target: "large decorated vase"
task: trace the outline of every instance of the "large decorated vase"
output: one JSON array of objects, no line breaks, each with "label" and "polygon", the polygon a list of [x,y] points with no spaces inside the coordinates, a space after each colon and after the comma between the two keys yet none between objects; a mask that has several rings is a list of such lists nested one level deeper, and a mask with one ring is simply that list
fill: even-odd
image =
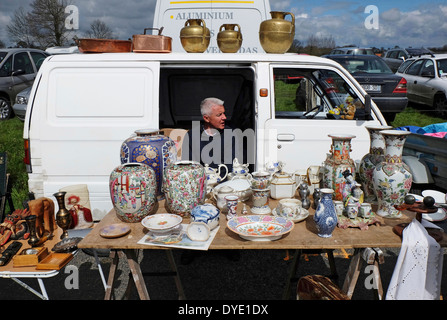
[{"label": "large decorated vase", "polygon": [[157,199],[156,195],[157,189],[156,176],[154,170],[146,164],[138,163],[127,163],[119,166],[110,173],[109,186],[112,203],[116,213],[119,219],[124,222],[139,222],[146,216],[155,212],[156,210]]},{"label": "large decorated vase", "polygon": [[347,134],[330,134],[329,136],[332,140],[331,148],[327,158],[323,164],[323,187],[334,190],[334,200],[343,200],[343,189],[346,181],[342,173],[348,170],[355,180],[355,164],[353,160],[350,156],[351,148],[351,140],[356,136]]},{"label": "large decorated vase", "polygon": [[411,132],[396,130],[384,130],[379,132],[384,136],[386,146],[384,160],[378,164],[373,172],[373,184],[377,195],[378,203],[378,209],[376,213],[380,216],[388,218],[400,218],[401,212],[394,207],[397,205],[401,205],[405,197],[410,190],[412,183],[412,176],[407,165],[402,161],[402,153],[404,144],[407,136]]},{"label": "large decorated vase", "polygon": [[177,149],[174,141],[168,137],[159,134],[159,131],[155,131],[148,129],[136,130],[134,135],[122,142],[120,156],[121,164],[135,162],[143,163],[150,166],[154,171],[156,175],[157,187],[157,195],[161,195],[162,193],[163,171],[168,165],[177,161]]},{"label": "large decorated vase", "polygon": [[206,195],[206,175],[204,167],[199,163],[195,161],[178,161],[166,167],[163,178],[163,189],[167,208],[172,213],[185,217],[189,216],[193,208],[204,203]]}]

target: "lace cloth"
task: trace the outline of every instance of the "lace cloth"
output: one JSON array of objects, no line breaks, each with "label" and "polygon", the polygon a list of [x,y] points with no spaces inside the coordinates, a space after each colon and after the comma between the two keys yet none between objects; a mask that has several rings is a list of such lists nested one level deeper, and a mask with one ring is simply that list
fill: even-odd
[{"label": "lace cloth", "polygon": [[440,290],[442,274],[443,260],[443,250],[437,242],[428,233],[425,227],[443,229],[423,219],[421,223],[415,219],[403,230],[402,241],[402,245],[386,295],[386,300],[436,300],[440,299]]}]

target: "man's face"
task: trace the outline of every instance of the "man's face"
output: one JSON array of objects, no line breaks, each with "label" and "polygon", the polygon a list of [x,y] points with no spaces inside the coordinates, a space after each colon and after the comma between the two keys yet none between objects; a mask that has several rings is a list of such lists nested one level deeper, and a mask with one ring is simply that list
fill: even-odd
[{"label": "man's face", "polygon": [[223,105],[216,105],[211,108],[211,111],[209,115],[204,115],[203,117],[205,122],[211,127],[217,129],[224,129],[225,125],[226,116],[225,115],[225,109]]}]

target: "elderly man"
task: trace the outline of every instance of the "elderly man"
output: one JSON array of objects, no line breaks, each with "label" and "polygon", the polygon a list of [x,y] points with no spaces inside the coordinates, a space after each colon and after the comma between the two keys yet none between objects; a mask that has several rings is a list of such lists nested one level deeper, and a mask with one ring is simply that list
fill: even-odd
[{"label": "elderly man", "polygon": [[224,102],[217,98],[210,97],[202,101],[200,107],[203,120],[202,123],[194,123],[188,135],[189,139],[185,139],[185,143],[188,143],[189,154],[186,153],[184,159],[188,159],[200,162],[202,165],[207,164],[211,167],[216,168],[220,164],[226,164],[230,173],[232,170],[232,162],[236,155],[237,137],[233,135],[233,130],[225,123],[226,119]]}]

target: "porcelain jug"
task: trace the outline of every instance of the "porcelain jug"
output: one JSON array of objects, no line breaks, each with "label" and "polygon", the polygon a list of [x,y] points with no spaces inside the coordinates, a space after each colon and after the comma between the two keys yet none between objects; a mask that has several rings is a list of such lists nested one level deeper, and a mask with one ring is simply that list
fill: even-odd
[{"label": "porcelain jug", "polygon": [[207,193],[211,192],[214,186],[221,182],[227,177],[228,173],[228,168],[227,166],[223,164],[219,164],[217,169],[209,167],[209,165],[205,163],[205,172],[207,179]]}]

